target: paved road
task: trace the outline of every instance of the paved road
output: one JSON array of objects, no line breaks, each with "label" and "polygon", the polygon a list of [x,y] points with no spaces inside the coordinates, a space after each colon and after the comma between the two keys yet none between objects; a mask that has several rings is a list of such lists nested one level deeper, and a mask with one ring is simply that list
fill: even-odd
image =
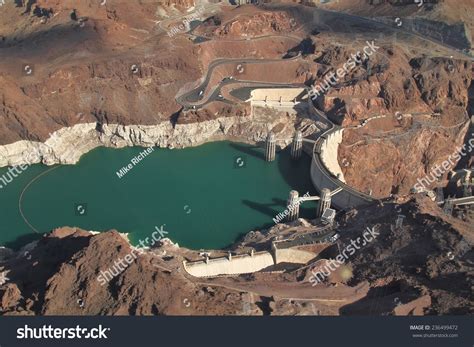
[{"label": "paved road", "polygon": [[205,92],[207,88],[214,69],[221,65],[228,64],[236,64],[236,74],[240,68],[245,69],[245,64],[264,64],[274,62],[290,61],[299,59],[302,55],[298,55],[294,57],[286,59],[219,59],[212,61],[209,67],[204,79],[199,86],[186,93],[176,96],[176,101],[184,107],[187,108],[200,108],[211,102],[217,100],[222,101],[226,100],[222,97],[219,97],[221,88],[226,85],[234,84],[238,83],[253,84],[257,87],[269,87],[273,86],[288,87],[292,87],[295,85],[288,83],[284,83],[264,82],[233,79],[227,78],[221,81],[218,85],[211,88],[211,93],[206,95],[200,94]]},{"label": "paved road", "polygon": [[369,289],[369,284],[364,282],[354,287],[342,286],[337,288],[331,287],[314,287],[308,282],[303,283],[299,282],[279,282],[263,281],[241,282],[231,282],[231,279],[221,278],[211,282],[194,282],[194,284],[212,287],[222,287],[231,290],[248,292],[260,296],[274,296],[280,299],[313,301],[317,301],[331,303],[349,303],[360,299],[366,295]]},{"label": "paved road", "polygon": [[[232,63],[237,65],[254,64],[262,64],[279,61],[283,61],[286,59],[249,59],[218,59],[211,62],[209,66],[203,82],[197,87],[186,93],[176,96],[176,101],[186,109],[193,108],[200,108],[213,101],[221,101],[231,103],[229,100],[225,100],[220,91],[223,86],[238,83],[254,84],[256,88],[259,87],[278,86],[283,87],[291,87],[295,86],[291,84],[264,82],[256,82],[233,79],[224,79],[217,85],[211,87],[211,93],[203,94],[207,88],[214,69],[220,65]],[[445,43],[428,38],[414,32],[406,30],[402,27],[392,26],[386,23],[369,18],[349,14],[341,12],[330,11],[321,9],[314,9],[313,16],[313,21],[304,23],[300,27],[313,23],[326,26],[334,32],[337,32],[337,28],[332,29],[330,25],[339,25],[336,20],[342,19],[349,23],[351,20],[353,25],[360,25],[375,29],[378,28],[383,28],[393,32],[402,32],[408,35],[414,36],[429,42],[434,43],[450,50],[453,54],[460,55],[469,59],[474,60],[472,56],[468,55]],[[285,36],[301,42],[302,38],[291,35],[264,35],[259,37],[239,39],[218,39],[214,38],[214,40],[230,41],[255,41],[265,38]],[[300,55],[289,59],[298,59]],[[317,16],[318,21],[314,20]]]},{"label": "paved road", "polygon": [[[371,18],[359,16],[342,12],[333,11],[321,9],[314,9],[314,15],[319,14],[318,19],[321,21],[332,30],[331,25],[334,25],[337,19],[344,18],[350,27],[350,20],[356,21],[355,25],[360,24],[369,24],[367,28],[377,29],[375,28],[386,29],[394,32],[403,33],[438,45],[448,49],[454,54],[459,55],[474,62],[474,58],[472,55],[465,53],[458,49],[444,42],[441,42],[412,31],[404,29],[403,26],[397,26],[395,21],[393,25]],[[332,31],[337,33],[337,28]]]},{"label": "paved road", "polygon": [[297,246],[314,244],[317,243],[331,243],[331,237],[337,233],[330,225],[320,228],[316,231],[309,233],[297,236],[293,238],[280,241],[276,241],[275,244],[278,249],[284,249]]}]

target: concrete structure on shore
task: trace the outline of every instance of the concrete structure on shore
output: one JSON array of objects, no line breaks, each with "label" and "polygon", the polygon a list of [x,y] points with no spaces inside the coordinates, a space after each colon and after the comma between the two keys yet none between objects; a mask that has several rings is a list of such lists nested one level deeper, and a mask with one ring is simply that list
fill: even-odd
[{"label": "concrete structure on shore", "polygon": [[[370,195],[363,193],[349,186],[342,181],[338,175],[340,168],[338,164],[339,170],[336,169],[337,157],[330,160],[330,154],[333,155],[337,154],[339,136],[331,136],[331,129],[329,133],[322,136],[316,142],[314,146],[311,167],[311,179],[313,184],[321,193],[323,189],[335,190],[341,187],[341,191],[333,197],[332,202],[336,207],[342,209],[362,206],[375,201]],[[334,131],[338,131],[337,127]],[[327,142],[333,142],[332,144]]]},{"label": "concrete structure on shore", "polygon": [[222,257],[206,260],[208,261],[186,262],[183,264],[186,271],[191,275],[197,277],[211,277],[221,275],[232,275],[256,272],[270,266],[274,265],[274,258],[270,252],[265,251],[263,252],[258,252],[251,254],[247,254],[235,255],[231,257]]},{"label": "concrete structure on shore", "polygon": [[276,143],[275,134],[271,132],[269,132],[266,139],[266,143],[265,158],[266,161],[273,161],[275,160],[276,152]]},{"label": "concrete structure on shore", "polygon": [[301,264],[305,264],[316,257],[316,254],[311,252],[297,249],[290,249],[292,248],[284,249],[277,249],[277,247],[274,251],[275,255],[275,264],[284,263]]},{"label": "concrete structure on shore", "polygon": [[296,131],[293,140],[291,147],[291,157],[294,159],[298,159],[301,157],[303,148],[303,137],[301,131]]},{"label": "concrete structure on shore", "polygon": [[332,195],[330,190],[326,188],[321,189],[321,194],[318,206],[318,208],[316,216],[319,218],[322,216],[325,210],[330,208],[331,206],[331,200]]},{"label": "concrete structure on shore", "polygon": [[293,106],[301,102],[307,102],[308,98],[305,88],[258,88],[251,91],[251,99],[250,97],[251,104],[258,106],[273,106],[277,107],[282,106]]},{"label": "concrete structure on shore", "polygon": [[[341,143],[344,129],[338,126],[332,125],[332,127],[320,136],[316,141],[312,150],[311,177],[312,182],[316,189],[321,192],[325,188],[333,191],[339,188],[342,190],[332,198],[332,202],[335,207],[342,209],[362,206],[370,203],[375,200],[368,194],[361,192],[345,183],[345,179],[338,161],[338,148]],[[311,113],[316,117],[324,117],[321,112],[316,109],[312,103],[309,103]]]},{"label": "concrete structure on shore", "polygon": [[291,191],[290,192],[289,197],[287,202],[288,216],[286,217],[287,221],[294,221],[298,218],[299,214],[299,203],[300,205],[299,198],[299,194],[297,191],[293,190]]},{"label": "concrete structure on shore", "polygon": [[338,178],[341,182],[345,183],[344,175],[338,161],[338,149],[341,142],[342,142],[343,128],[337,128],[332,131],[326,134],[325,140],[321,142],[319,154],[321,160],[323,164],[331,174]]},{"label": "concrete structure on shore", "polygon": [[[300,197],[298,192],[294,190],[290,191],[289,197],[287,201],[286,216],[286,221],[293,221],[299,218],[299,205],[306,201],[319,201],[316,211],[316,218],[321,218],[326,210],[331,208],[332,197],[342,191],[342,188],[338,188],[331,192],[328,188],[323,188],[321,191],[321,196],[311,196],[308,194],[303,195],[305,196]],[[275,220],[274,218],[275,223],[277,223]]]},{"label": "concrete structure on shore", "polygon": [[293,249],[276,249],[275,246],[272,252],[267,251],[257,252],[246,254],[235,255],[231,257],[222,257],[206,260],[208,261],[185,262],[183,263],[185,271],[194,277],[212,277],[224,275],[236,275],[256,272],[274,265],[281,263],[305,264],[317,256],[317,254],[303,250]]},{"label": "concrete structure on shore", "polygon": [[244,254],[232,255],[223,256],[211,259],[207,256],[203,260],[183,262],[184,269],[189,274],[196,277],[212,277],[226,275],[237,275],[257,272],[275,265],[284,263],[304,265],[316,258],[319,252],[313,252],[314,248],[310,251],[301,248],[310,245],[316,245],[323,249],[335,241],[331,238],[335,233],[331,226],[326,224],[317,225],[311,230],[302,234],[293,235],[286,239],[272,241],[271,249],[267,251],[256,252],[252,249],[251,251]]},{"label": "concrete structure on shore", "polygon": [[290,87],[286,88],[261,88],[253,89],[250,94],[250,100],[249,98],[251,109],[251,114],[254,114],[253,110],[255,106],[260,107],[269,107],[283,110],[289,112],[295,112],[294,107],[301,103],[307,103],[309,99],[305,88],[301,87]]}]

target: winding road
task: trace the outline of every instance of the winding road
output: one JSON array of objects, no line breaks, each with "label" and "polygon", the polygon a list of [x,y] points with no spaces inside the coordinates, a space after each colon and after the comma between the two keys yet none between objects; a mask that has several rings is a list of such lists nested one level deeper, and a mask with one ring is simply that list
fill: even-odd
[{"label": "winding road", "polygon": [[[204,78],[204,79],[199,86],[186,93],[176,96],[176,101],[185,108],[200,108],[213,101],[224,101],[225,99],[220,96],[220,91],[223,86],[234,84],[252,84],[256,87],[273,87],[277,86],[284,87],[295,87],[295,84],[287,83],[265,82],[246,80],[240,80],[230,76],[224,79],[216,86],[211,87],[211,92],[206,95],[202,94],[206,91],[214,69],[225,64],[236,64],[236,70],[239,74],[240,67],[243,70],[247,64],[262,64],[295,60],[302,58],[300,53],[297,56],[286,59],[256,59],[252,58],[244,59],[219,59],[212,61]],[[201,96],[205,96],[202,99]]]},{"label": "winding road", "polygon": [[[255,88],[262,87],[293,87],[296,85],[289,83],[276,83],[261,81],[256,81],[240,80],[230,76],[224,79],[214,86],[211,86],[210,93],[205,93],[215,68],[224,64],[234,64],[238,65],[253,64],[262,64],[281,61],[298,59],[302,57],[300,52],[297,56],[287,59],[224,58],[214,60],[209,65],[203,81],[196,87],[191,90],[176,96],[176,101],[185,109],[196,109],[201,108],[213,101],[220,101],[228,103],[233,103],[222,96],[221,91],[221,87],[233,84],[252,84]],[[326,27],[334,33],[341,32],[341,24],[346,29],[354,30],[354,28],[363,27],[367,27],[376,30],[377,33],[381,33],[385,30],[396,33],[400,32],[429,42],[443,47],[451,52],[451,54],[474,60],[472,56],[461,51],[443,42],[437,41],[431,38],[427,38],[415,32],[410,31],[398,26],[393,26],[379,20],[354,15],[345,13],[326,10],[317,8],[313,10],[313,20],[301,24],[298,28],[294,30],[295,32],[306,26],[311,25],[311,29]],[[304,39],[304,35],[300,37],[288,34],[277,34],[273,35],[266,35],[249,38],[227,39],[204,37],[206,41],[213,40],[230,42],[235,41],[252,41],[260,40],[264,38],[281,37],[290,38],[294,40],[298,43]],[[265,6],[271,9],[278,9],[278,5]],[[184,34],[190,35],[194,29]]]}]

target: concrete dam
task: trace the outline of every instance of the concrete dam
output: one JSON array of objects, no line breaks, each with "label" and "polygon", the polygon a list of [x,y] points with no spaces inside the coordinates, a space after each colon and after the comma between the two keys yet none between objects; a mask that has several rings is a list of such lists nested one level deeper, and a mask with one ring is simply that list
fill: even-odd
[{"label": "concrete dam", "polygon": [[317,110],[311,101],[309,101],[309,109],[314,117],[324,118],[327,122],[331,123],[331,128],[324,132],[315,142],[311,154],[312,158],[310,175],[312,182],[316,189],[320,192],[324,189],[328,189],[335,192],[339,187],[340,191],[332,197],[332,204],[339,209],[351,208],[365,205],[374,201],[372,197],[357,190],[345,183],[344,175],[338,161],[338,149],[342,139],[344,128],[335,125],[324,117],[321,112]]},{"label": "concrete dam", "polygon": [[332,190],[341,189],[339,193],[333,196],[332,201],[333,205],[340,209],[351,208],[365,205],[374,201],[372,197],[357,190],[351,187],[345,183],[343,174],[337,160],[338,147],[342,140],[343,128],[335,126],[319,138],[314,145],[313,150],[313,156],[311,166],[311,179],[314,186],[320,191],[325,188]]},{"label": "concrete dam", "polygon": [[273,253],[266,251],[258,252],[247,254],[242,254],[233,256],[229,254],[227,257],[222,257],[210,259],[206,256],[205,260],[193,262],[183,262],[184,268],[190,275],[197,277],[212,277],[222,275],[236,275],[256,272],[274,265],[281,263],[305,264],[317,256],[317,254],[303,250],[293,249],[278,249],[274,248]]}]

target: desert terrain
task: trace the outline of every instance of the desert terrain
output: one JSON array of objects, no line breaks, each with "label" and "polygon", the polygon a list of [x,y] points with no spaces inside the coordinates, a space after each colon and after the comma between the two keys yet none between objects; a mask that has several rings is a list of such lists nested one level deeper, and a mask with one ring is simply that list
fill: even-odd
[{"label": "desert terrain", "polygon": [[[69,225],[53,231],[25,249],[2,252],[0,266],[11,282],[0,286],[0,313],[11,315],[359,315],[436,315],[473,313],[473,215],[469,206],[456,207],[450,216],[426,192],[413,192],[414,184],[474,136],[472,122],[474,99],[471,38],[474,30],[472,19],[474,4],[469,1],[427,1],[421,9],[411,1],[340,1],[323,5],[308,2],[233,6],[227,3],[194,3],[190,1],[144,2],[138,5],[125,1],[80,1],[32,0],[12,2],[0,8],[0,162],[2,166],[24,164],[29,149],[37,148],[39,155],[34,161],[49,164],[76,164],[82,155],[99,146],[115,147],[133,146],[188,147],[221,138],[253,143],[264,141],[269,130],[281,137],[302,124],[283,113],[264,125],[247,100],[237,98],[245,88],[282,87],[311,88],[347,62],[353,54],[371,42],[377,47],[371,57],[351,70],[312,104],[329,122],[345,130],[335,158],[343,172],[345,184],[375,199],[369,206],[338,210],[335,229],[340,239],[312,249],[318,256],[303,266],[278,265],[250,274],[204,278],[193,277],[184,270],[183,262],[202,258],[198,251],[185,249],[166,240],[146,251],[105,287],[95,280],[99,272],[134,249],[118,229],[96,234]],[[378,228],[380,236],[325,282],[313,287],[308,280],[319,262],[332,258],[367,226]],[[298,236],[317,222],[300,219],[248,234],[227,250],[211,250],[215,254],[263,249],[292,230]],[[448,197],[449,171],[472,169],[472,151],[430,186]],[[443,23],[439,36],[424,36],[432,22]],[[78,148],[78,153],[69,159],[61,156],[67,146]],[[54,133],[61,135],[52,146],[44,146]],[[399,214],[404,214],[403,226],[394,227]]]}]

